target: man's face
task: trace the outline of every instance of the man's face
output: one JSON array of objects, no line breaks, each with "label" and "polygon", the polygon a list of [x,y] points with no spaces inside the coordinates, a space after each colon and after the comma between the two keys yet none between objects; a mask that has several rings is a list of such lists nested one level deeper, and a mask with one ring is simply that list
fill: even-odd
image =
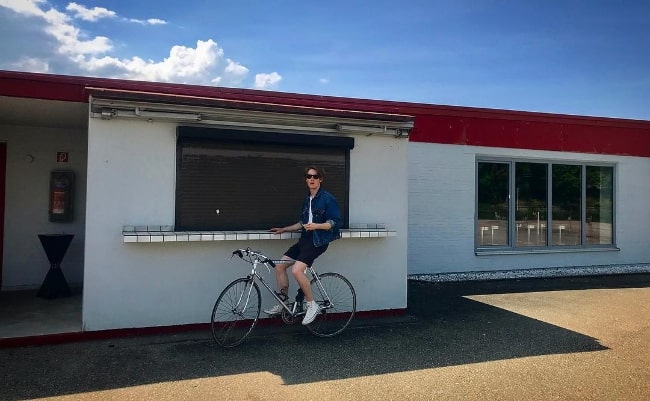
[{"label": "man's face", "polygon": [[305,179],[306,177],[306,183],[310,190],[317,189],[321,186],[322,179],[315,169],[310,169],[307,173]]}]

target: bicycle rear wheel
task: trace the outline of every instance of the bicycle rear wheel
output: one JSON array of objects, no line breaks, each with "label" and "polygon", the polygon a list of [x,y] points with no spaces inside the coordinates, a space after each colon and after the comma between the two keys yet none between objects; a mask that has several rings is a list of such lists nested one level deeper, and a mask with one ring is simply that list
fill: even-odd
[{"label": "bicycle rear wheel", "polygon": [[252,278],[240,278],[230,283],[222,292],[219,296],[214,306],[211,318],[211,323],[212,335],[215,341],[220,345],[224,347],[233,347],[238,345],[247,337],[254,327],[259,317],[261,305],[261,297],[259,288]]},{"label": "bicycle rear wheel", "polygon": [[340,333],[348,326],[354,315],[356,310],[356,294],[354,289],[350,282],[343,276],[337,273],[324,273],[319,276],[322,289],[315,277],[311,282],[311,287],[314,299],[318,304],[320,308],[320,312],[312,323],[306,326],[313,334],[323,337],[331,337]]}]

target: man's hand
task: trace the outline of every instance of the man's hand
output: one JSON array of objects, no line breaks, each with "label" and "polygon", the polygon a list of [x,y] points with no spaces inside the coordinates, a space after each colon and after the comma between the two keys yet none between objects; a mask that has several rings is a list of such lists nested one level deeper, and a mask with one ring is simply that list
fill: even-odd
[{"label": "man's hand", "polygon": [[280,234],[284,232],[285,232],[285,228],[271,228],[269,231],[274,234]]}]

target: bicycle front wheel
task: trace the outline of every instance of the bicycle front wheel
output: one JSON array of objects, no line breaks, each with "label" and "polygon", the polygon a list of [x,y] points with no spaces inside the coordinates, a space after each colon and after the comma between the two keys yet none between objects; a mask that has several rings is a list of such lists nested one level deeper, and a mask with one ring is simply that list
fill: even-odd
[{"label": "bicycle front wheel", "polygon": [[211,318],[211,323],[212,335],[215,341],[220,345],[224,347],[233,347],[238,345],[247,337],[254,327],[259,317],[261,305],[261,296],[259,288],[252,278],[240,278],[230,283],[222,292],[219,296],[214,306]]},{"label": "bicycle front wheel", "polygon": [[320,312],[312,323],[306,326],[313,334],[323,337],[331,337],[340,333],[348,326],[354,315],[356,310],[356,294],[354,289],[350,282],[343,276],[337,273],[325,273],[318,276],[320,280],[315,278],[311,280],[311,287],[314,299],[318,304],[320,308]]}]

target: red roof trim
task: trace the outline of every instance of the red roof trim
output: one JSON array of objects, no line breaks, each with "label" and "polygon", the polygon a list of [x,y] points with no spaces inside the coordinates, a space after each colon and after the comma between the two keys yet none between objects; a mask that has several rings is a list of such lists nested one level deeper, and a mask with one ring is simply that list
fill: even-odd
[{"label": "red roof trim", "polygon": [[73,76],[5,71],[0,70],[0,95],[88,103],[88,95],[84,88],[91,87],[165,94],[183,96],[191,96],[300,106],[406,115],[455,116],[562,122],[587,122],[591,124],[620,125],[637,125],[650,126],[650,121],[585,116],[467,107],[390,101],[301,94],[258,90],[194,85]]},{"label": "red roof trim", "polygon": [[439,116],[416,116],[414,127],[408,139],[413,142],[422,142],[538,150],[650,157],[650,124],[624,125],[602,124],[592,123],[588,120],[584,121],[567,122],[560,119],[556,121],[549,120],[539,121],[520,119],[501,119],[478,117]]},{"label": "red roof trim", "polygon": [[269,104],[279,107],[288,106],[372,113],[406,115],[415,116],[415,125],[409,140],[417,142],[443,143],[482,146],[638,156],[650,157],[650,121],[567,115],[425,104],[298,94],[242,89],[82,77],[0,71],[0,95],[87,103],[89,94],[87,87],[101,87],[116,90],[156,93],[167,96],[183,96]]}]

